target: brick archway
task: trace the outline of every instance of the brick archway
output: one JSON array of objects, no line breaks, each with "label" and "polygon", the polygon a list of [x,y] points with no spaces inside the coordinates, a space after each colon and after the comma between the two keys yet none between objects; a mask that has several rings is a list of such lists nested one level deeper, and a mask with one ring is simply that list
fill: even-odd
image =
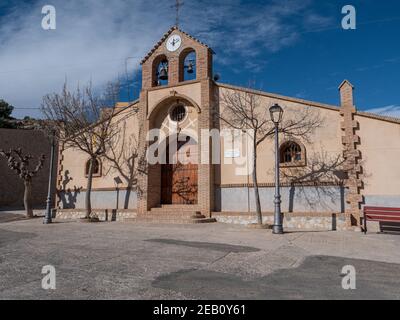
[{"label": "brick archway", "polygon": [[189,105],[193,106],[197,111],[197,113],[201,113],[201,109],[197,103],[194,100],[187,96],[182,94],[177,93],[176,91],[172,91],[170,95],[161,99],[156,103],[154,108],[149,112],[147,116],[147,120],[149,120],[154,117],[154,115],[158,113],[160,109],[166,106],[167,105],[171,105],[174,101],[179,100],[182,102],[186,102]]}]

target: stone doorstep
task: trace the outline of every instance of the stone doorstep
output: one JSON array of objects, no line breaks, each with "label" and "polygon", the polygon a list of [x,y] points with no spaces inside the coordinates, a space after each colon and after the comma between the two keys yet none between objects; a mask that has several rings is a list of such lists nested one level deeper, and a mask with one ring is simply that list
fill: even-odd
[{"label": "stone doorstep", "polygon": [[153,217],[149,216],[149,217],[140,216],[136,218],[130,218],[124,219],[125,222],[146,223],[155,223],[176,224],[193,224],[212,223],[217,222],[217,220],[213,218],[193,218],[195,219],[187,218],[165,217],[166,218],[157,217]]},{"label": "stone doorstep", "polygon": [[180,212],[161,212],[163,211],[153,212],[151,211],[146,214],[142,214],[139,216],[143,216],[162,217],[179,217],[198,218],[204,218],[206,217],[199,212],[188,211]]},{"label": "stone doorstep", "polygon": [[159,210],[161,211],[149,211],[148,210],[147,215],[167,215],[171,216],[175,215],[180,216],[189,216],[191,215],[196,216],[201,215],[201,212],[188,210],[183,211],[163,211]]},{"label": "stone doorstep", "polygon": [[171,208],[171,209],[188,208],[194,210],[198,208],[199,208],[199,206],[195,204],[163,204],[158,207],[155,208],[162,208],[166,209]]},{"label": "stone doorstep", "polygon": [[218,222],[214,219],[176,219],[178,220],[170,219],[149,219],[143,220],[139,218],[140,219],[136,219],[128,220],[129,221],[137,223],[145,223],[154,224],[158,223],[163,224],[198,224],[213,223]]},{"label": "stone doorstep", "polygon": [[199,212],[195,211],[170,211],[156,210],[156,213],[152,210],[144,214],[142,214],[136,217],[136,219],[128,220],[130,221],[152,223],[161,223],[182,224],[205,223],[217,222],[215,218],[207,218]]},{"label": "stone doorstep", "polygon": [[196,211],[200,211],[200,209],[198,206],[194,206],[174,205],[164,205],[160,207],[151,208],[150,211],[155,212],[172,212],[181,211],[186,212],[190,211],[192,212]]},{"label": "stone doorstep", "polygon": [[145,219],[165,219],[163,220],[173,219],[177,220],[178,219],[201,219],[210,218],[203,215],[146,215],[141,215],[136,218]]}]

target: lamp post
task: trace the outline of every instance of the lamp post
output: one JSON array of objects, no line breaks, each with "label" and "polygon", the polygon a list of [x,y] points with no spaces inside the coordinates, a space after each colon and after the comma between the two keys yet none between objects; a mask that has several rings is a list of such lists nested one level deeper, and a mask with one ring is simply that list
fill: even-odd
[{"label": "lamp post", "polygon": [[46,203],[46,210],[44,219],[43,224],[48,224],[52,223],[52,218],[51,205],[52,199],[51,195],[52,191],[53,173],[54,169],[54,163],[55,143],[55,133],[54,130],[51,134],[51,152],[50,163],[49,174],[48,189],[48,193]]},{"label": "lamp post", "polygon": [[249,156],[248,143],[248,139],[247,130],[242,130],[242,133],[245,134],[246,134],[246,162],[247,172],[246,170],[247,178],[247,200],[248,212],[250,215],[250,192],[249,169]]},{"label": "lamp post", "polygon": [[116,202],[116,208],[118,211],[119,207],[119,194],[120,188],[119,190],[119,185],[123,183],[120,177],[118,176],[116,177],[114,177],[114,181],[116,189],[116,194],[117,192],[116,199],[117,197]]},{"label": "lamp post", "polygon": [[279,141],[279,125],[282,120],[283,113],[283,109],[277,104],[276,104],[269,108],[271,119],[275,126],[275,193],[274,206],[275,208],[274,213],[274,217],[273,234],[283,234],[283,227],[281,209],[280,181],[279,172],[280,168],[279,166],[280,162]]}]

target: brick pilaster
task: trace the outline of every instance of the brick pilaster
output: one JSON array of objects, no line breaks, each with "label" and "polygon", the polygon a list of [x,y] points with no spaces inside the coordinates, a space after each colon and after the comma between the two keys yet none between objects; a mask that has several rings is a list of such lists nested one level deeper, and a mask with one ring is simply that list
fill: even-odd
[{"label": "brick pilaster", "polygon": [[213,102],[212,104],[214,86],[211,80],[208,79],[201,82],[201,112],[199,116],[199,124],[198,128],[199,132],[199,145],[208,144],[208,148],[209,152],[207,156],[208,164],[204,164],[203,158],[199,165],[198,184],[198,203],[201,209],[201,213],[206,216],[210,217],[212,212],[214,209],[214,167],[212,163],[212,154],[211,141],[201,141],[202,136],[200,131],[203,129],[211,130],[213,126],[213,114],[212,110]]},{"label": "brick pilaster", "polygon": [[149,185],[148,180],[148,172],[146,154],[147,149],[147,145],[146,136],[149,129],[149,122],[147,119],[148,108],[147,103],[147,97],[148,93],[147,90],[143,90],[140,94],[139,113],[139,120],[143,127],[142,128],[141,132],[139,132],[139,159],[144,159],[146,167],[144,173],[139,174],[138,179],[138,204],[137,206],[138,214],[143,214],[147,213],[148,209],[148,189]]},{"label": "brick pilaster", "polygon": [[342,138],[343,150],[343,155],[345,160],[344,169],[347,173],[347,178],[344,184],[347,190],[346,204],[346,220],[348,227],[355,226],[360,226],[361,206],[363,199],[361,191],[363,187],[362,174],[362,168],[360,164],[361,156],[361,152],[357,148],[360,143],[361,143],[360,138],[356,133],[359,129],[359,123],[353,118],[356,112],[356,108],[354,105],[353,92],[354,88],[349,81],[345,80],[339,87],[340,92],[341,104],[340,112],[342,119],[341,128],[344,134]]},{"label": "brick pilaster", "polygon": [[62,189],[63,175],[63,165],[64,157],[63,153],[64,149],[64,143],[60,142],[58,142],[57,147],[57,154],[58,152],[57,159],[57,167],[56,186],[55,207],[56,208],[60,208],[60,204],[61,200],[59,193]]}]

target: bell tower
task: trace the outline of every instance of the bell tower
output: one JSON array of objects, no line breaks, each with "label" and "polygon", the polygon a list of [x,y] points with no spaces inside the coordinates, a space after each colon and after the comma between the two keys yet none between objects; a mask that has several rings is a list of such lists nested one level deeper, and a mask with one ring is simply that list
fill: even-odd
[{"label": "bell tower", "polygon": [[[196,139],[199,155],[201,146],[205,144],[210,145],[210,141],[201,141],[202,133],[204,129],[208,130],[213,129],[213,119],[214,113],[211,109],[216,106],[213,101],[215,94],[215,87],[213,79],[213,50],[197,39],[174,26],[162,37],[144,58],[141,63],[142,67],[142,88],[140,96],[140,118],[143,125],[141,144],[141,151],[144,156],[152,142],[146,141],[147,134],[150,130],[160,128],[159,119],[168,118],[168,111],[178,102],[186,104],[191,125],[195,124]],[[150,214],[152,209],[160,207],[163,203],[162,196],[162,177],[163,173],[162,165],[148,165],[148,172],[140,177],[139,182],[140,195],[138,199],[138,215]],[[214,208],[214,168],[211,163],[212,155],[211,150],[201,161],[197,167],[197,198],[196,205],[191,206],[191,210],[199,211],[203,216],[210,217]],[[186,126],[182,121],[179,125]]]},{"label": "bell tower", "polygon": [[[142,68],[142,89],[144,90],[167,85],[172,87],[186,80],[184,79],[185,72],[194,72],[194,67],[196,70],[196,80],[200,81],[212,78],[213,51],[208,46],[174,26],[170,29],[145,57],[141,62]],[[186,59],[191,54],[195,57],[190,62]]]}]

